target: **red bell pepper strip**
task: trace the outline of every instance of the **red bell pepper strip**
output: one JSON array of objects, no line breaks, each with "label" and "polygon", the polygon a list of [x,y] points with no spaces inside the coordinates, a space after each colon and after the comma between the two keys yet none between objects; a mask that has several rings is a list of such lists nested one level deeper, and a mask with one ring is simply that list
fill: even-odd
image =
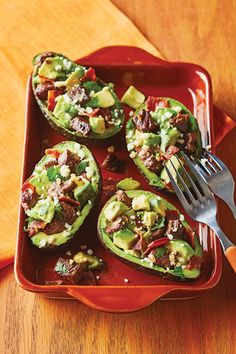
[{"label": "red bell pepper strip", "polygon": [[152,242],[148,245],[148,247],[144,253],[144,255],[146,255],[153,249],[164,246],[170,241],[168,237],[165,237],[161,238]]},{"label": "red bell pepper strip", "polygon": [[80,82],[92,81],[96,81],[96,75],[95,71],[91,66],[86,72],[82,78],[81,77]]},{"label": "red bell pepper strip", "polygon": [[168,103],[166,99],[162,99],[157,97],[151,96],[149,96],[146,102],[148,112],[149,111],[155,112],[157,106],[163,108],[168,108]]},{"label": "red bell pepper strip", "polygon": [[55,101],[56,97],[62,94],[62,91],[58,90],[49,90],[48,93],[48,109],[49,111],[53,111],[55,107],[57,102]]},{"label": "red bell pepper strip", "polygon": [[34,186],[27,181],[25,181],[24,184],[23,184],[21,189],[22,193],[26,190],[29,189],[31,189],[34,193],[35,189],[35,186]]},{"label": "red bell pepper strip", "polygon": [[46,149],[45,152],[46,155],[51,155],[53,157],[58,158],[59,157],[61,153],[57,150],[50,149]]}]

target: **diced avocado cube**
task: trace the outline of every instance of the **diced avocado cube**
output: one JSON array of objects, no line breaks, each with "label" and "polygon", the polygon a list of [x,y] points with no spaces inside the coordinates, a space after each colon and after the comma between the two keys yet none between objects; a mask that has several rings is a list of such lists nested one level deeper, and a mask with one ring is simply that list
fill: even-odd
[{"label": "diced avocado cube", "polygon": [[49,79],[56,79],[61,76],[61,70],[56,69],[59,68],[63,69],[63,58],[61,57],[53,57],[51,58],[47,58],[43,63],[39,69],[38,74],[39,75],[45,77]]},{"label": "diced avocado cube", "polygon": [[65,85],[67,89],[71,89],[74,85],[81,83],[80,82],[81,77],[84,75],[84,69],[80,66],[76,68],[75,71],[72,72],[65,82]]},{"label": "diced avocado cube", "polygon": [[157,212],[152,211],[148,212],[150,211],[145,211],[144,214],[143,219],[143,223],[148,226],[152,226],[155,223],[157,215]]},{"label": "diced avocado cube", "polygon": [[97,106],[102,108],[106,108],[111,106],[115,104],[115,100],[111,92],[109,87],[106,86],[100,91],[93,94],[92,99],[97,99]]},{"label": "diced avocado cube", "polygon": [[200,274],[200,269],[196,268],[192,269],[182,269],[183,275],[185,278],[189,278],[189,279],[193,278],[193,279],[197,278]]},{"label": "diced avocado cube", "polygon": [[160,145],[161,139],[160,135],[155,134],[151,133],[142,133],[141,138],[142,136],[143,145],[153,146],[156,145]]},{"label": "diced avocado cube", "polygon": [[[176,170],[180,170],[181,168],[181,166],[176,156],[172,156],[171,159],[166,162],[166,165],[170,172],[172,176],[175,180],[177,183],[177,175],[175,170],[171,163],[171,160],[174,166],[175,166]],[[159,177],[167,183],[171,182],[170,181],[169,177],[165,169],[163,169]]]},{"label": "diced avocado cube", "polygon": [[118,188],[116,189],[129,190],[134,190],[139,188],[140,187],[140,183],[137,181],[131,178],[126,178],[118,182],[116,186]]},{"label": "diced avocado cube", "polygon": [[120,215],[127,211],[129,208],[123,203],[119,201],[113,201],[105,208],[104,213],[105,217],[110,221],[112,221]]},{"label": "diced avocado cube", "polygon": [[49,223],[53,220],[55,209],[55,206],[52,200],[48,198],[47,199],[43,199],[38,201],[36,205],[31,209],[26,211],[27,215],[32,218],[34,219],[46,221],[44,222]]},{"label": "diced avocado cube", "polygon": [[150,206],[148,198],[144,195],[140,195],[140,196],[133,198],[132,203],[132,208],[135,210],[145,210],[149,211],[150,210]]},{"label": "diced avocado cube", "polygon": [[62,122],[64,126],[68,126],[69,123],[71,119],[70,114],[66,113],[67,112],[71,109],[72,106],[71,103],[66,100],[64,95],[60,95],[62,96],[58,96],[57,103],[53,111],[53,115],[60,120],[61,124]]},{"label": "diced avocado cube", "polygon": [[105,121],[103,117],[89,117],[89,123],[92,129],[92,130],[94,133],[103,134],[105,130]]},{"label": "diced avocado cube", "polygon": [[94,193],[94,190],[91,183],[88,180],[84,179],[80,181],[79,182],[79,183],[73,192],[74,194],[74,198],[82,204],[80,205],[84,205],[89,199],[89,198],[93,197]]},{"label": "diced avocado cube", "polygon": [[159,215],[164,216],[165,216],[166,212],[166,207],[162,199],[157,198],[154,198],[150,199],[150,201],[151,209],[158,213]]},{"label": "diced avocado cube", "polygon": [[134,257],[139,258],[141,257],[141,251],[137,250],[129,249],[124,251],[126,252],[125,253]]},{"label": "diced avocado cube", "polygon": [[133,86],[131,85],[128,89],[124,94],[122,98],[121,97],[121,102],[128,105],[130,107],[134,109],[137,109],[145,100],[145,96],[138,90]]},{"label": "diced avocado cube", "polygon": [[166,247],[167,247],[170,252],[174,251],[178,252],[179,257],[183,258],[183,259],[186,263],[195,253],[193,249],[186,241],[180,240],[171,240],[173,241],[169,241],[169,242]]},{"label": "diced avocado cube", "polygon": [[40,175],[36,175],[31,178],[30,177],[29,183],[33,185],[35,187],[37,194],[42,195],[48,196],[47,195],[47,191],[50,185],[50,182],[48,178],[46,170],[44,170]]},{"label": "diced avocado cube", "polygon": [[161,137],[161,147],[160,145],[161,151],[165,152],[167,147],[171,145],[175,145],[180,135],[180,131],[175,127],[173,128],[165,129],[161,129],[160,135]]},{"label": "diced avocado cube", "polygon": [[126,228],[123,229],[118,231],[113,234],[113,243],[118,247],[122,249],[127,250],[131,248],[134,244],[137,238],[137,237],[133,232]]},{"label": "diced avocado cube", "polygon": [[134,210],[132,209],[127,210],[124,214],[125,215],[128,217],[128,221],[126,223],[127,228],[129,228],[132,232],[136,226],[135,220],[136,216],[136,214]]},{"label": "diced avocado cube", "polygon": [[103,262],[99,260],[96,256],[89,255],[85,253],[81,252],[78,252],[73,258],[73,259],[76,263],[81,265],[85,269],[94,269],[98,268],[102,266]]}]

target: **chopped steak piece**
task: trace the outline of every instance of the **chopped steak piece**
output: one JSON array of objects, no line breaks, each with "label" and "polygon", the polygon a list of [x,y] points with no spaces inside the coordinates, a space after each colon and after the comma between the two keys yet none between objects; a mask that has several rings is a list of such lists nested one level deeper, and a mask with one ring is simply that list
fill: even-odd
[{"label": "chopped steak piece", "polygon": [[168,160],[179,151],[179,148],[173,145],[170,145],[166,151],[163,155],[167,160]]},{"label": "chopped steak piece", "polygon": [[203,261],[202,257],[196,256],[195,255],[191,257],[189,262],[187,266],[187,269],[191,270],[192,269],[196,268],[200,269],[200,267]]},{"label": "chopped steak piece", "polygon": [[197,133],[195,132],[191,132],[193,133],[187,133],[185,137],[185,149],[186,153],[190,155],[195,152],[196,148],[195,144],[197,140]]},{"label": "chopped steak piece", "polygon": [[50,167],[54,166],[58,164],[57,159],[54,159],[49,161],[43,166],[47,169]]},{"label": "chopped steak piece", "polygon": [[152,132],[156,131],[158,127],[157,125],[148,111],[144,110],[140,112],[141,113],[137,116],[134,116],[133,121],[139,131],[144,132]]},{"label": "chopped steak piece", "polygon": [[165,227],[161,227],[163,228],[160,228],[156,230],[152,231],[150,241],[153,241],[162,237],[165,233],[166,228]]},{"label": "chopped steak piece", "polygon": [[170,123],[174,126],[178,128],[178,130],[182,133],[186,133],[188,130],[188,123],[190,115],[188,114],[186,114],[178,113],[177,116],[174,117],[170,119]]},{"label": "chopped steak piece", "polygon": [[44,229],[46,227],[47,223],[45,221],[39,220],[35,220],[31,222],[28,225],[28,236],[31,237],[35,235],[38,231]]},{"label": "chopped steak piece", "polygon": [[150,171],[158,173],[163,167],[162,168],[162,163],[155,158],[156,157],[151,156],[147,158],[142,160],[144,164]]},{"label": "chopped steak piece", "polygon": [[59,200],[60,202],[64,202],[73,206],[80,206],[80,202],[77,201],[69,197],[62,195],[60,197],[59,195]]},{"label": "chopped steak piece", "polygon": [[48,235],[59,233],[63,231],[64,231],[65,227],[65,222],[54,217],[50,223],[46,225],[46,227],[44,229],[44,233],[46,233]]},{"label": "chopped steak piece", "polygon": [[63,194],[70,193],[76,186],[75,182],[71,180],[68,180],[64,182],[62,187],[61,189],[61,193]]},{"label": "chopped steak piece", "polygon": [[30,188],[26,188],[23,192],[21,196],[21,200],[22,206],[23,207],[25,211],[34,207],[36,204],[38,200],[38,194]]},{"label": "chopped steak piece", "polygon": [[161,266],[165,268],[169,267],[170,268],[171,266],[169,256],[167,253],[162,256],[158,258],[155,258],[155,262],[153,262],[157,265]]},{"label": "chopped steak piece", "polygon": [[164,108],[168,108],[169,106],[168,101],[165,99],[160,98],[152,96],[149,96],[146,102],[148,112],[149,111],[155,112],[157,106],[160,107]]},{"label": "chopped steak piece", "polygon": [[86,93],[84,88],[83,88],[78,85],[74,86],[69,90],[67,94],[69,96],[73,103],[76,103],[83,104],[89,101],[89,97]]},{"label": "chopped steak piece", "polygon": [[105,118],[105,121],[109,121],[112,117],[111,112],[109,108],[100,108],[98,113],[100,113],[98,114]]},{"label": "chopped steak piece", "polygon": [[62,276],[63,282],[64,282],[68,284],[77,284],[79,281],[81,277],[81,269],[80,265],[76,264],[75,262],[71,264],[69,259],[64,258],[60,257],[62,258],[59,258],[55,266],[54,270],[61,278]]},{"label": "chopped steak piece", "polygon": [[112,153],[109,153],[104,160],[102,164],[102,168],[103,168],[109,171],[114,172],[122,172],[124,167],[124,162],[118,158],[116,154]]},{"label": "chopped steak piece", "polygon": [[126,193],[124,191],[120,190],[119,189],[116,193],[116,200],[121,202],[125,204],[129,207],[131,207],[132,203],[132,199],[128,197]]},{"label": "chopped steak piece", "polygon": [[142,235],[139,234],[138,237],[137,241],[133,247],[132,248],[133,250],[140,251],[144,252],[146,250],[147,246],[147,244]]},{"label": "chopped steak piece", "polygon": [[167,209],[166,214],[167,221],[174,220],[179,220],[179,214],[177,210],[168,210]]},{"label": "chopped steak piece", "polygon": [[119,180],[115,180],[111,178],[103,180],[103,192],[105,196],[106,197],[110,197],[115,194],[116,190],[117,190],[116,185],[118,181]]},{"label": "chopped steak piece", "polygon": [[71,122],[71,128],[76,131],[80,133],[84,136],[88,136],[91,130],[91,128],[89,124],[88,120],[82,117],[75,117]]},{"label": "chopped steak piece", "polygon": [[175,236],[175,238],[181,239],[183,238],[185,229],[184,228],[180,220],[169,220],[168,222],[167,229],[165,234],[167,235],[170,234],[174,236]]},{"label": "chopped steak piece", "polygon": [[76,219],[77,218],[76,209],[74,206],[72,206],[65,202],[61,201],[60,204],[62,208],[62,213],[64,222],[70,225],[73,224],[73,223]]},{"label": "chopped steak piece", "polygon": [[36,90],[35,88],[35,93],[37,97],[41,100],[46,100],[48,96],[48,91],[50,90],[54,90],[54,84],[50,82],[44,82],[46,83],[37,85]]},{"label": "chopped steak piece", "polygon": [[59,156],[58,161],[59,165],[65,165],[69,166],[70,171],[73,172],[75,171],[75,167],[80,163],[80,159],[78,155],[74,153],[67,149]]},{"label": "chopped steak piece", "polygon": [[122,229],[126,221],[125,220],[124,216],[120,216],[118,217],[113,222],[113,223],[108,226],[107,225],[106,232],[109,234],[111,234],[118,231]]}]

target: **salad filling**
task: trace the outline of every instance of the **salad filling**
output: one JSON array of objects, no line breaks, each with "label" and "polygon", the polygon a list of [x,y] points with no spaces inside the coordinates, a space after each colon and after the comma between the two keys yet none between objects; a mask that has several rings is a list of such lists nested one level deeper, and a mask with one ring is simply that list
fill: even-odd
[{"label": "salad filling", "polygon": [[84,146],[74,142],[67,141],[59,144],[45,151],[45,155],[36,166],[30,178],[23,184],[21,197],[22,205],[27,216],[25,229],[33,244],[39,248],[54,248],[64,244],[71,239],[79,228],[90,211],[95,201],[99,191],[101,180],[99,169],[90,151]]},{"label": "salad filling", "polygon": [[120,102],[113,89],[114,84],[106,84],[97,77],[95,70],[91,67],[88,68],[73,62],[61,54],[48,52],[37,55],[33,60],[34,69],[33,72],[32,84],[35,97],[43,113],[53,127],[57,129],[63,134],[72,138],[82,138],[101,139],[110,137],[117,133],[122,127],[124,120],[124,113]]},{"label": "salad filling", "polygon": [[202,255],[202,249],[195,233],[188,224],[183,216],[167,201],[152,193],[141,190],[133,190],[128,191],[118,190],[114,196],[110,198],[101,212],[98,222],[98,230],[100,239],[102,243],[110,252],[137,269],[167,276],[171,276],[175,279],[194,279],[199,277],[201,271]]},{"label": "salad filling", "polygon": [[145,102],[141,105],[127,123],[126,130],[126,134],[127,148],[131,157],[148,180],[151,185],[159,189],[166,189],[172,192],[172,187],[168,176],[162,162],[166,162],[175,179],[176,173],[173,167],[173,164],[176,169],[181,171],[181,166],[178,160],[174,155],[182,151],[194,158],[200,156],[202,151],[201,137],[197,122],[189,110],[182,104],[174,99],[149,96]]}]

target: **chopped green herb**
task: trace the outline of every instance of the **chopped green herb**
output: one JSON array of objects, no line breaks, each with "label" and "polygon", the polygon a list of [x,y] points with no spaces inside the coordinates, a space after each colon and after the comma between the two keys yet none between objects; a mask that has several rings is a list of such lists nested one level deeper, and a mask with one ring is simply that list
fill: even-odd
[{"label": "chopped green herb", "polygon": [[185,278],[183,272],[182,268],[180,267],[175,267],[174,271],[173,269],[173,274],[184,279]]},{"label": "chopped green herb", "polygon": [[86,90],[90,92],[91,91],[98,92],[102,90],[102,89],[97,82],[92,81],[88,81],[84,83],[83,82],[83,86]]},{"label": "chopped green herb", "polygon": [[156,257],[154,258],[159,258],[161,257],[166,253],[167,249],[166,247],[158,247],[155,252],[154,256]]},{"label": "chopped green herb", "polygon": [[85,161],[83,161],[79,163],[75,168],[76,175],[79,175],[84,172],[87,166],[87,162]]},{"label": "chopped green herb", "polygon": [[159,217],[157,222],[155,222],[155,224],[151,227],[151,231],[152,231],[156,230],[165,226],[165,217]]},{"label": "chopped green herb", "polygon": [[60,171],[60,166],[52,166],[47,169],[47,176],[50,182],[52,182],[56,180],[58,178],[62,179],[63,181],[64,179],[64,177],[62,177],[59,171]]}]

